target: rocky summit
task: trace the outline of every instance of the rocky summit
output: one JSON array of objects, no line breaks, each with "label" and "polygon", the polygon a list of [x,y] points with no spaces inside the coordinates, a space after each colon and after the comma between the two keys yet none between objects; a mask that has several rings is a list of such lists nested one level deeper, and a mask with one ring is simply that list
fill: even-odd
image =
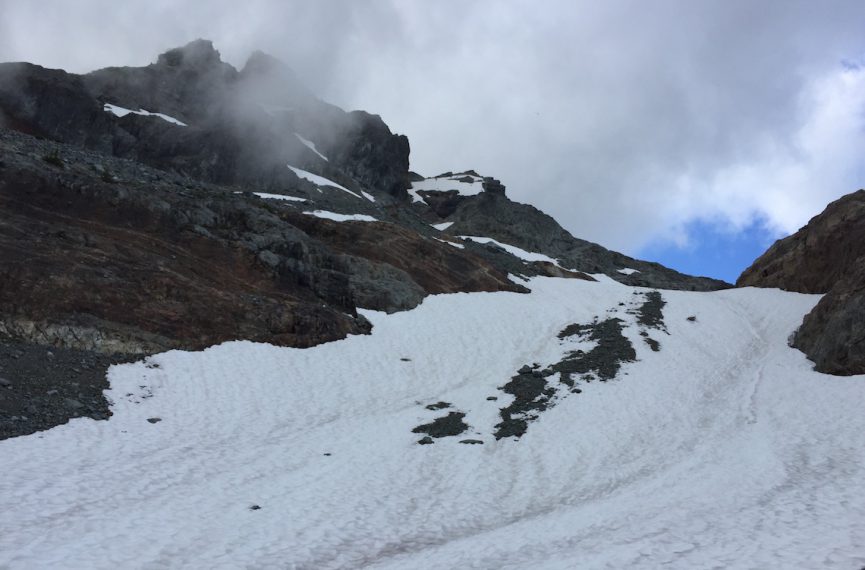
[{"label": "rocky summit", "polygon": [[[199,349],[228,340],[243,339],[303,348],[371,330],[356,308],[394,312],[416,307],[428,294],[481,291],[526,291],[522,280],[537,275],[589,279],[600,273],[628,285],[700,291],[729,287],[721,281],[687,276],[653,263],[636,260],[572,236],[552,218],[533,207],[509,200],[504,183],[471,170],[424,177],[409,170],[409,139],[393,133],[380,117],[363,111],[346,112],[317,98],[278,60],[257,51],[240,71],[224,62],[210,41],[199,40],[161,54],[148,67],[111,67],[80,76],[27,63],[0,63],[0,337],[4,341],[116,356],[149,354],[174,348]],[[2,360],[0,371],[15,367]]]}]

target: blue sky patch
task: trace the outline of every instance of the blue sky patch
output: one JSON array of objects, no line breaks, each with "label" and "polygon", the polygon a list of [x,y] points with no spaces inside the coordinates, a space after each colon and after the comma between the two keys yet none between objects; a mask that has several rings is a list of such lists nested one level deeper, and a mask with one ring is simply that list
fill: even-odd
[{"label": "blue sky patch", "polygon": [[733,230],[728,226],[714,222],[696,221],[687,225],[686,230],[690,238],[690,242],[685,248],[669,242],[650,244],[638,253],[637,258],[653,261],[687,274],[717,278],[733,284],[739,275],[777,239],[784,236],[770,230],[763,219],[757,219],[749,225],[739,230]]}]

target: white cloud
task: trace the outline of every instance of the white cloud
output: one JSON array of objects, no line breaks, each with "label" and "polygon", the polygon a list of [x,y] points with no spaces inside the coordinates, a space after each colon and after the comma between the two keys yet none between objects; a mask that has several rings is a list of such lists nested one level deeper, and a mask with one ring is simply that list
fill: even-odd
[{"label": "white cloud", "polygon": [[744,227],[757,218],[763,219],[771,231],[782,235],[794,232],[831,201],[865,185],[862,157],[865,156],[865,69],[839,65],[837,69],[811,81],[798,97],[798,112],[791,122],[797,127],[789,139],[779,140],[767,137],[758,144],[751,157],[717,169],[711,177],[702,178],[698,175],[683,176],[676,183],[675,194],[680,204],[676,207],[673,219],[677,225],[686,219],[720,217],[736,228]]}]

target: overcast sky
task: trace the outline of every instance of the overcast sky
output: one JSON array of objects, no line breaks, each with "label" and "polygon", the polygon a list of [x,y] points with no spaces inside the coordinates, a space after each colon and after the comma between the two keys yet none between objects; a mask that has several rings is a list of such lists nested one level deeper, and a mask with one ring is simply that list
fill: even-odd
[{"label": "overcast sky", "polygon": [[573,234],[628,253],[647,255],[675,264],[684,256],[699,260],[696,272],[722,274],[710,261],[727,255],[736,273],[776,236],[795,231],[830,201],[865,185],[865,1],[670,1],[346,0],[340,1],[230,0],[123,0],[0,0],[0,61],[23,60],[79,72],[110,65],[147,65],[161,52],[199,37],[212,39],[225,60],[239,67],[257,47],[286,61],[319,96],[342,107],[379,113],[395,131],[410,136],[413,169],[428,175],[471,168],[503,180],[512,198],[533,204],[555,216]]}]

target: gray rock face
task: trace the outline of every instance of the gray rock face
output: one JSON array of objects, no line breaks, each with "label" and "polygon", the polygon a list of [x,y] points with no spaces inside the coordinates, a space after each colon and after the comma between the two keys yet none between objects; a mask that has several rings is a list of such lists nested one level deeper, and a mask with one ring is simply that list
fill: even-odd
[{"label": "gray rock face", "polygon": [[793,345],[803,351],[815,364],[815,369],[825,373],[840,375],[865,374],[865,258],[860,258],[853,270],[840,280],[809,314],[805,316],[802,325],[794,336]]},{"label": "gray rock face", "polygon": [[409,155],[410,151],[408,138],[401,135],[394,135],[378,115],[372,115],[359,110],[348,114],[348,121],[335,138],[325,148],[334,163],[363,186],[371,189],[376,194],[393,197],[398,200],[407,199]]},{"label": "gray rock face", "polygon": [[815,364],[815,369],[822,372],[842,375],[865,374],[865,190],[859,190],[828,205],[826,209],[796,233],[776,242],[737,279],[737,286],[775,287],[790,291],[827,294],[806,317],[793,339],[793,345],[803,351]]},{"label": "gray rock face", "polygon": [[364,258],[355,256],[346,256],[346,261],[350,270],[350,286],[358,305],[369,309],[385,311],[389,313],[411,309],[420,304],[426,294],[423,288],[414,281],[408,273],[387,263],[376,264]]},{"label": "gray rock face", "polygon": [[1,63],[0,68],[0,113],[4,118],[4,126],[24,133],[108,152],[111,148],[112,119],[102,110],[101,104],[90,96],[80,76],[69,74],[64,71],[47,69],[28,63]]}]

